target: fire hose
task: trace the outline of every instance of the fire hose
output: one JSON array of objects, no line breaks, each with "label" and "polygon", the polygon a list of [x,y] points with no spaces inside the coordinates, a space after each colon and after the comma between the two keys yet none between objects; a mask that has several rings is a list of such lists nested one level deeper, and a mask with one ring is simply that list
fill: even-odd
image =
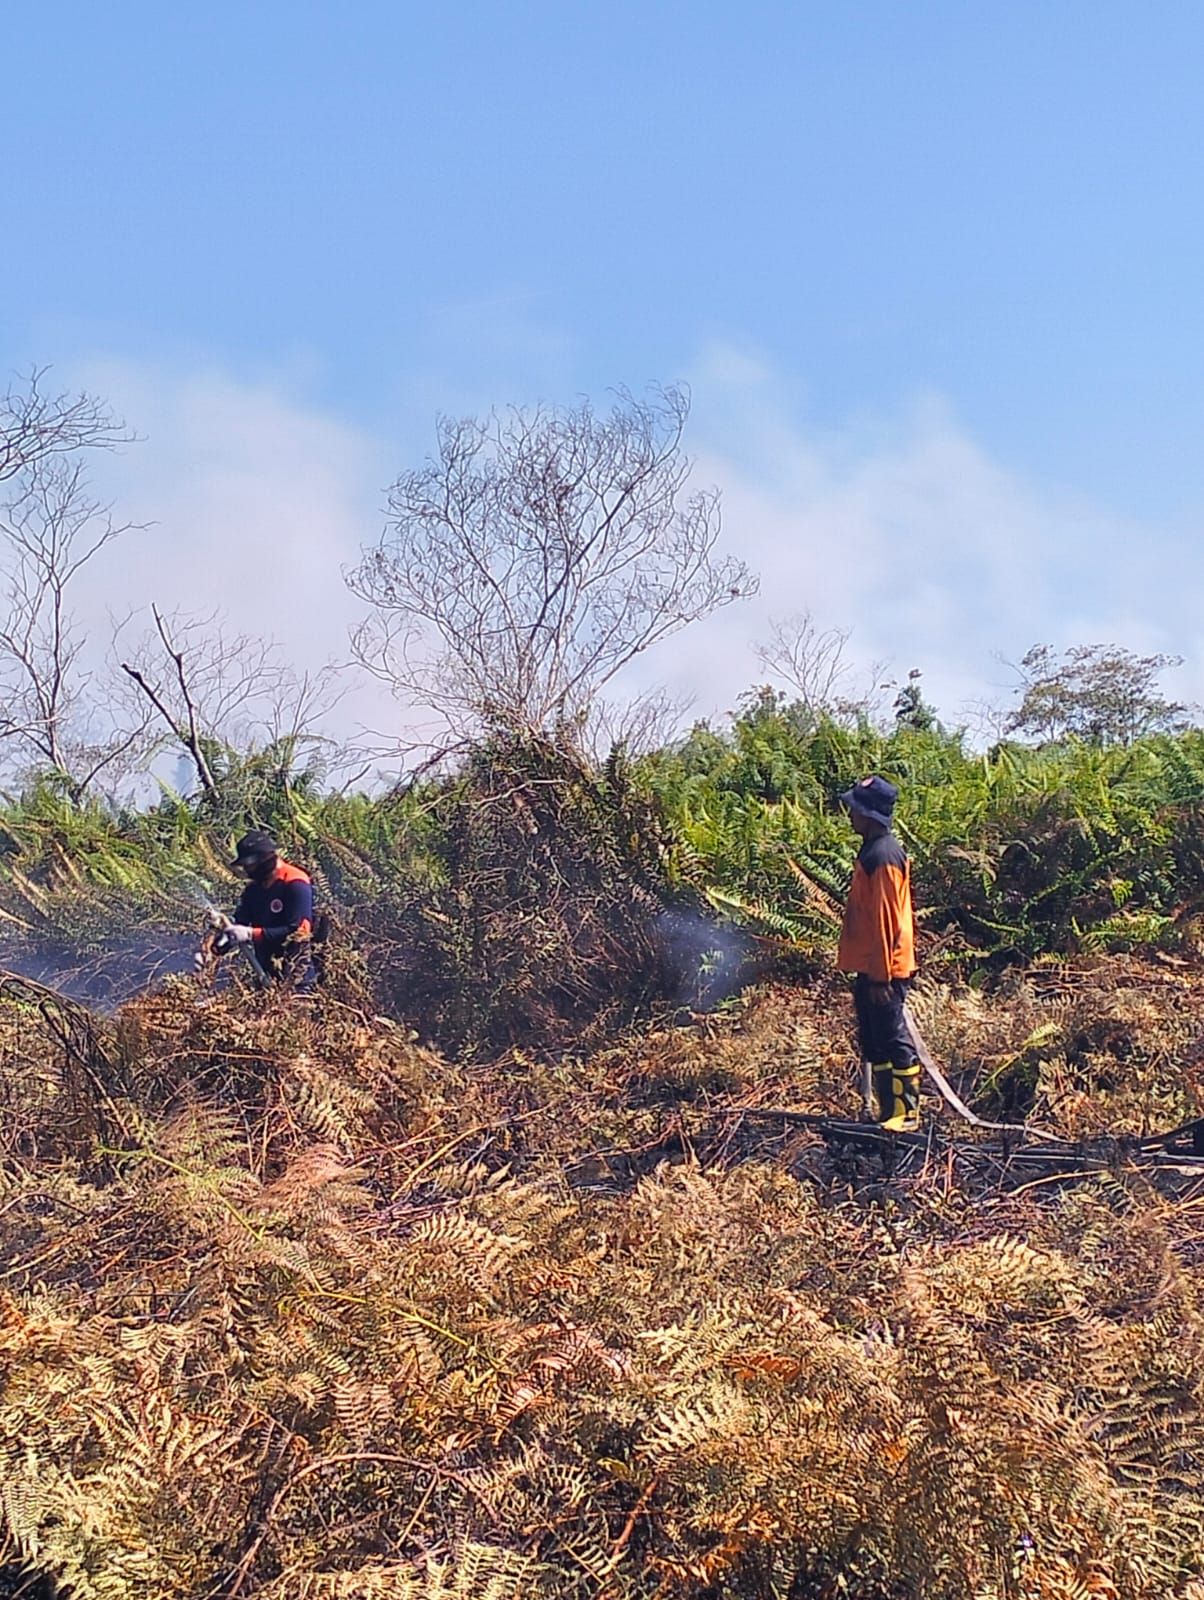
[{"label": "fire hose", "polygon": [[928,1078],[942,1098],[956,1114],[973,1126],[995,1132],[1016,1132],[1023,1133],[1031,1131],[1025,1125],[993,1122],[982,1119],[965,1105],[935,1062],[909,1009],[904,1006],[904,1019],[916,1050],[916,1054]]},{"label": "fire hose", "polygon": [[[265,986],[269,983],[269,976],[255,952],[253,940],[249,940],[236,946],[246,957],[258,981]],[[234,925],[232,918],[218,910],[211,910],[209,915],[210,925],[219,940],[224,936],[228,936]],[[219,951],[216,940],[214,946],[214,953],[221,954],[230,947],[227,942]]]}]

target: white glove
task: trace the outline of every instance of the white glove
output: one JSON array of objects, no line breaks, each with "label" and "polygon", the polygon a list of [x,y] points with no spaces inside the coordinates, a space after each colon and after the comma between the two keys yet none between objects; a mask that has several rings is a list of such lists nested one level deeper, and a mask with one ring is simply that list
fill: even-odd
[{"label": "white glove", "polygon": [[200,975],[206,968],[208,959],[206,950],[202,949],[197,949],[193,958],[193,966],[196,973]]},{"label": "white glove", "polygon": [[231,923],[225,930],[227,936],[231,943],[241,945],[250,943],[254,936],[254,929],[250,926],[235,923]]}]

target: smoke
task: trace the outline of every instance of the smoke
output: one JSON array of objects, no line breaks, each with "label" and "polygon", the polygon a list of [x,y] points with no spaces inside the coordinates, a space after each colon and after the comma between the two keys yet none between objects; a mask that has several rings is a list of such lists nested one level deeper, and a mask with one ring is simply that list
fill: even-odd
[{"label": "smoke", "polygon": [[0,940],[0,969],[31,981],[105,1016],[169,976],[191,973],[197,941],[195,935],[159,929],[143,932],[112,943],[95,956],[82,956],[80,951],[61,944],[32,946],[24,941]]},{"label": "smoke", "polygon": [[747,979],[747,967],[755,951],[755,943],[749,935],[729,925],[721,924],[696,911],[685,908],[675,908],[661,913],[656,924],[659,941],[666,954],[666,966],[670,974],[669,991],[675,1003],[696,1012],[710,1011],[739,990]]},{"label": "smoke", "polygon": [[[106,1015],[171,976],[192,974],[200,932],[168,924],[145,924],[131,933],[106,937],[102,946],[89,948],[44,936],[0,936],[0,968],[53,990],[65,998]],[[169,890],[182,905],[195,908],[209,924],[224,915],[210,894],[210,887],[197,873],[185,870],[175,875]]]}]

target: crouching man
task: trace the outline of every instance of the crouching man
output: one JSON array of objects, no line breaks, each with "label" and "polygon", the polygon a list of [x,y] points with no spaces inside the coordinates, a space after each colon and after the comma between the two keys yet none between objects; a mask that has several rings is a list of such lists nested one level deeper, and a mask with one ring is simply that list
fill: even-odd
[{"label": "crouching man", "polygon": [[914,929],[909,860],[891,829],[897,788],[879,775],[864,778],[839,798],[849,811],[851,825],[863,841],[857,856],[844,916],[838,954],[839,968],[855,974],[854,999],[860,1055],[871,1071],[880,1126],[891,1131],[913,1130],[919,1126],[921,1068],[903,1007],[915,969]]},{"label": "crouching man", "polygon": [[[316,977],[312,951],[314,924],[314,894],[312,882],[307,872],[283,859],[274,838],[263,830],[251,830],[239,840],[232,869],[245,875],[249,881],[237,904],[232,921],[217,917],[218,930],[212,942],[212,952],[219,955],[239,947],[248,947],[263,981],[284,980],[289,986],[304,992],[313,987]],[[197,967],[203,966],[204,952],[198,952]]]}]

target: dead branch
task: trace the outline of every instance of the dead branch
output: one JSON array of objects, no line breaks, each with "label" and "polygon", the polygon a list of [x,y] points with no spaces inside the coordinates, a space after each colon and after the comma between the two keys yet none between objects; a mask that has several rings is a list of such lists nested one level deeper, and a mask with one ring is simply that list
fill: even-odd
[{"label": "dead branch", "polygon": [[152,611],[159,636],[168,655],[174,665],[179,689],[185,710],[184,719],[178,719],[169,708],[159,690],[151,685],[141,670],[126,662],[121,663],[122,669],[141,690],[178,740],[183,744],[192,759],[202,790],[208,795],[215,796],[218,789],[201,744],[194,700],[190,689],[182,651],[176,650],[160,611],[152,605]]},{"label": "dead branch", "polygon": [[503,418],[440,420],[437,458],[399,478],[389,493],[390,521],[381,540],[348,576],[350,587],[376,610],[352,638],[357,659],[409,701],[434,708],[454,733],[490,725],[539,732],[582,727],[603,688],[634,658],[689,623],[756,590],[755,580],[741,561],[713,557],[721,525],[716,490],[686,492],[690,463],[681,445],[689,398],[670,388],[645,404],[622,392],[609,416],[599,416],[586,404],[573,411],[513,411]]},{"label": "dead branch", "polygon": [[73,394],[65,390],[56,394],[45,393],[43,383],[49,368],[34,368],[21,388],[10,387],[0,398],[0,482],[7,480],[38,462],[54,456],[72,455],[85,449],[112,449],[136,439],[99,399],[83,391]]},{"label": "dead branch", "polygon": [[120,665],[127,679],[192,763],[201,791],[212,798],[221,790],[211,753],[214,749],[245,750],[264,746],[285,755],[305,744],[322,747],[323,754],[331,743],[316,731],[319,721],[337,702],[343,691],[338,679],[329,673],[320,678],[298,673],[280,659],[275,642],[227,632],[220,612],[194,618],[180,613],[167,614],[152,605],[153,627]]}]

